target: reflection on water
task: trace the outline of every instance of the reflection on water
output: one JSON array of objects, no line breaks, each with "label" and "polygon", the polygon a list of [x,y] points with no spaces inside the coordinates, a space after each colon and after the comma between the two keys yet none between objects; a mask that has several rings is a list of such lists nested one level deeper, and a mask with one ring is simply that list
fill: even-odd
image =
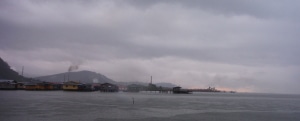
[{"label": "reflection on water", "polygon": [[[89,120],[100,121],[104,120],[109,121],[120,120],[124,121],[141,120],[145,121],[164,120],[176,121],[177,120],[205,120],[216,121],[220,120],[224,121],[239,120],[258,121],[273,120],[284,121],[282,120],[296,121],[300,121],[300,96],[298,95],[261,94],[243,94],[237,93],[233,94],[229,93],[196,93],[187,95],[183,94],[176,95],[176,94],[142,93],[123,93],[125,92],[115,93],[85,92],[49,91],[22,91],[0,91],[0,120],[7,121],[27,120],[28,121],[39,120],[48,121],[59,120],[64,121],[68,120],[73,121]],[[132,98],[134,98],[135,103],[132,105]]]}]

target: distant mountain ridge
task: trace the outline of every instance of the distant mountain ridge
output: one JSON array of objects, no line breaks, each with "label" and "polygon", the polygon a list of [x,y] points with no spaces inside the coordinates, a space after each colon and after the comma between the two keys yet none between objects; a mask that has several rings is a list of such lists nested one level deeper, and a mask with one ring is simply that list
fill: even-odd
[{"label": "distant mountain ridge", "polygon": [[[150,83],[140,82],[117,82],[101,74],[95,72],[84,70],[85,71],[69,72],[68,74],[68,72],[50,75],[37,77],[32,79],[33,78],[27,78],[20,75],[15,71],[11,69],[9,65],[0,57],[0,79],[4,79],[20,81],[37,81],[58,82],[63,82],[68,80],[68,78],[72,81],[79,81],[83,83],[109,83],[121,85],[126,85],[135,84],[147,86]],[[166,87],[173,87],[177,86],[171,83],[153,83],[156,84],[159,88],[159,86]]]},{"label": "distant mountain ridge", "polygon": [[[149,83],[141,82],[117,82],[101,74],[95,72],[84,70],[85,71],[71,72],[68,73],[68,72],[56,74],[45,76],[38,77],[34,78],[37,79],[41,81],[54,82],[64,82],[69,80],[72,81],[78,81],[82,83],[110,83],[114,84],[128,86],[126,85],[136,84],[146,86],[148,86]],[[174,87],[177,86],[171,83],[153,83],[157,86],[166,87]],[[68,76],[69,74],[69,78]]]},{"label": "distant mountain ridge", "polygon": [[41,81],[54,82],[62,82],[70,80],[73,81],[80,81],[82,83],[112,83],[114,84],[117,83],[113,80],[101,74],[90,71],[89,71],[83,70],[85,71],[69,72],[68,72],[57,74],[45,76],[38,77],[34,78],[37,79]]}]

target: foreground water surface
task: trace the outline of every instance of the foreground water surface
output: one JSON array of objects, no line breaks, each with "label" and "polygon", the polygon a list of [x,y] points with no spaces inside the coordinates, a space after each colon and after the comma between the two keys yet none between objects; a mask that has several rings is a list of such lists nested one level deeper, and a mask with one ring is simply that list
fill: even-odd
[{"label": "foreground water surface", "polygon": [[25,91],[21,90],[13,91],[2,91],[0,93],[0,120],[3,121],[59,121],[133,121],[137,120],[150,121],[164,120],[163,121],[220,121],[264,121],[268,120],[277,121],[300,121],[300,95],[268,94],[228,93],[205,93],[183,94],[165,94],[144,92],[140,93],[127,93],[123,92],[115,93],[85,92],[51,91]]}]

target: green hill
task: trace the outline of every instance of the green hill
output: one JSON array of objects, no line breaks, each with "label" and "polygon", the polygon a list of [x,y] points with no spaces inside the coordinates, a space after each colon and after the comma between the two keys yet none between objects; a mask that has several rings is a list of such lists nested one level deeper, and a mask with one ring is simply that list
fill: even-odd
[{"label": "green hill", "polygon": [[34,78],[42,81],[53,82],[61,82],[68,81],[68,79],[74,81],[79,81],[83,83],[111,83],[115,84],[116,82],[113,80],[101,74],[90,71],[88,71],[84,70],[86,71],[70,72],[62,73],[51,75],[43,76]]},{"label": "green hill", "polygon": [[20,75],[15,71],[11,69],[7,62],[5,62],[0,56],[0,79],[16,80],[17,81],[28,80],[28,79],[23,77]]}]

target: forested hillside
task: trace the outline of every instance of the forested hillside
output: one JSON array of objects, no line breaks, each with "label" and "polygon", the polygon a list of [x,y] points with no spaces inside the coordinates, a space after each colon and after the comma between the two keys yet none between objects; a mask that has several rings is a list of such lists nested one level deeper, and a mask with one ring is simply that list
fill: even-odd
[{"label": "forested hillside", "polygon": [[28,80],[17,73],[17,72],[11,69],[7,62],[5,62],[0,56],[0,79],[6,79],[19,81],[26,80]]}]

